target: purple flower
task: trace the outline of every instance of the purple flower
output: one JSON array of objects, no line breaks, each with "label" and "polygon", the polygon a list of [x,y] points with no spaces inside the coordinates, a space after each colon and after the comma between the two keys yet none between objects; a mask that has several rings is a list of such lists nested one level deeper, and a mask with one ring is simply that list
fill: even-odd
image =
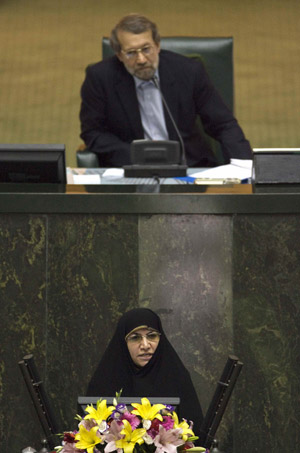
[{"label": "purple flower", "polygon": [[127,408],[125,404],[120,403],[120,404],[117,405],[116,408],[117,411],[123,413],[128,410],[127,409]]},{"label": "purple flower", "polygon": [[162,415],[166,415],[170,413],[170,412],[172,413],[175,409],[175,407],[171,405],[165,405],[165,410],[164,408],[161,412]]},{"label": "purple flower", "polygon": [[167,411],[172,412],[174,411],[175,407],[171,405],[166,405],[166,407]]},{"label": "purple flower", "polygon": [[113,411],[112,416],[113,419],[120,420],[124,412],[128,412],[127,406],[125,404],[119,403],[121,404],[117,404],[116,409],[117,410]]}]

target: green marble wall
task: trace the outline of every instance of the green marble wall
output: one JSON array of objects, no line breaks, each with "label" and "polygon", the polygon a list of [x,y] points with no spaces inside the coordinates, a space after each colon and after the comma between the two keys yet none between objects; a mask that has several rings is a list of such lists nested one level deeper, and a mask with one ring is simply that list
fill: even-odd
[{"label": "green marble wall", "polygon": [[[140,254],[139,267],[140,283],[139,287],[140,304],[151,307],[160,315],[168,337],[190,372],[205,414],[228,355],[234,351],[232,336],[232,285],[231,281],[232,221],[231,216],[192,215],[194,216],[160,215],[159,216],[141,216],[139,228],[140,236],[139,246]],[[222,438],[222,446],[230,453],[232,446],[231,432],[232,420],[232,412],[229,406],[217,435]]]},{"label": "green marble wall", "polygon": [[0,453],[17,452],[29,444],[37,448],[42,434],[17,364],[24,354],[32,352],[62,429],[72,428],[77,396],[83,393],[121,313],[134,306],[148,306],[160,314],[167,334],[191,373],[205,412],[229,352],[235,352],[245,364],[218,434],[225,453],[299,451],[299,299],[300,287],[299,278],[300,246],[297,240],[300,224],[299,216],[245,215],[234,216],[214,215],[38,215],[0,215],[0,320],[0,398]]},{"label": "green marble wall", "polygon": [[29,402],[17,363],[26,352],[34,351],[41,365],[43,374],[45,374],[45,363],[42,359],[45,355],[46,337],[45,333],[47,324],[45,305],[46,289],[45,275],[46,263],[46,218],[42,216],[37,217],[24,215],[0,215],[0,302],[0,321],[1,325],[0,334],[0,392],[1,404],[0,417],[1,439],[1,452],[20,452],[22,447],[26,446],[31,435],[36,436],[39,432],[35,425],[29,409]]},{"label": "green marble wall", "polygon": [[43,381],[62,429],[71,426],[77,409],[76,402],[78,394],[83,394],[93,370],[108,341],[118,318],[127,308],[137,305],[138,295],[137,289],[138,267],[137,217],[67,215],[57,216],[1,215],[0,220],[0,241],[1,259],[0,268],[1,326],[0,337],[1,357],[0,380],[1,402],[0,416],[1,438],[1,453],[16,452],[29,445],[38,448],[42,433],[17,364],[26,353],[33,353]]},{"label": "green marble wall", "polygon": [[234,343],[237,354],[244,358],[245,364],[236,393],[237,402],[236,409],[235,451],[240,452],[245,451],[245,437],[250,451],[265,451],[274,453],[300,451],[300,281],[300,245],[299,241],[300,223],[300,216],[288,215],[262,215],[258,216],[239,216],[235,218],[234,229],[234,298],[233,309],[234,331]]},{"label": "green marble wall", "polygon": [[[143,216],[140,221],[140,261],[139,265],[140,285],[140,303],[149,306],[161,315],[165,328],[172,343],[191,372],[203,406],[207,408],[214,389],[212,381],[213,377],[219,378],[227,356],[232,350],[232,303],[231,280],[231,256],[232,242],[230,217],[197,215],[193,216]],[[211,393],[207,390],[212,384]]]}]

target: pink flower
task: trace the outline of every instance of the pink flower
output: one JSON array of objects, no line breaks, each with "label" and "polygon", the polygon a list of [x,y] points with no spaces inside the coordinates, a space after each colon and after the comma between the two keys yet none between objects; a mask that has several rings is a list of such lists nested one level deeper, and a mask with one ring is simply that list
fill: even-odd
[{"label": "pink flower", "polygon": [[61,449],[61,453],[82,453],[83,450],[80,450],[76,448],[76,443],[68,443],[64,445],[62,451]]},{"label": "pink flower", "polygon": [[103,440],[108,443],[107,444],[104,449],[105,453],[109,453],[113,451],[118,450],[116,446],[115,442],[123,437],[120,433],[123,428],[123,425],[118,422],[117,420],[113,420],[110,426],[109,433],[104,435]]},{"label": "pink flower", "polygon": [[183,438],[180,438],[181,434],[181,429],[171,429],[167,431],[161,424],[159,427],[159,434],[154,438],[154,443],[157,448],[156,453],[177,453],[177,446],[184,444]]},{"label": "pink flower", "polygon": [[134,430],[139,426],[141,422],[139,418],[135,415],[130,413],[131,412],[126,412],[122,415],[121,420],[126,419],[130,424],[132,428],[132,430]]},{"label": "pink flower", "polygon": [[166,430],[168,430],[173,429],[174,425],[174,421],[171,416],[163,416],[163,420],[162,424]]},{"label": "pink flower", "polygon": [[83,425],[86,430],[90,431],[93,427],[97,426],[97,422],[93,419],[83,419],[79,424],[79,425]]},{"label": "pink flower", "polygon": [[147,432],[148,435],[152,437],[153,440],[157,435],[158,435],[160,426],[163,426],[165,429],[167,431],[174,428],[174,420],[169,416],[163,416],[163,421],[161,421],[158,419],[156,419],[152,420],[151,426],[149,430]]}]

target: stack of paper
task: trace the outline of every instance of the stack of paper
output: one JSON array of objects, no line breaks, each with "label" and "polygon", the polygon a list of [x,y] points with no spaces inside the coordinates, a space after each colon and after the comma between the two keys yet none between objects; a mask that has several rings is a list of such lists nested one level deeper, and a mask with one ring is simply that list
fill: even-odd
[{"label": "stack of paper", "polygon": [[252,160],[230,159],[230,164],[224,165],[217,167],[202,170],[196,173],[193,173],[189,176],[199,179],[207,179],[218,180],[216,179],[225,180],[239,180],[244,182],[246,180],[250,180],[252,175]]}]

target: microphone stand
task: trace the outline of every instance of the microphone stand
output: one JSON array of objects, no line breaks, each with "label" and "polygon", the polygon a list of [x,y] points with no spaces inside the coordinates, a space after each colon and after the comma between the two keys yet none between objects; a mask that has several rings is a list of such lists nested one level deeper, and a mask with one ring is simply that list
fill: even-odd
[{"label": "microphone stand", "polygon": [[159,82],[157,76],[155,76],[151,79],[158,90],[161,96],[162,101],[171,121],[174,128],[179,139],[180,144],[181,148],[181,161],[182,165],[187,165],[186,159],[185,148],[183,140],[180,132],[178,128],[171,112],[163,94],[160,88]]},{"label": "microphone stand", "polygon": [[229,355],[211,402],[203,421],[200,430],[200,444],[205,448],[210,448],[215,442],[217,450],[211,450],[214,451],[219,452],[217,443],[215,439],[215,435],[224,413],[239,375],[244,364],[234,355]]},{"label": "microphone stand", "polygon": [[42,442],[45,453],[47,444],[51,450],[54,450],[56,443],[56,436],[58,433],[57,425],[52,412],[47,396],[35,365],[34,359],[32,354],[28,354],[18,363],[33,404],[45,435],[45,439]]}]

